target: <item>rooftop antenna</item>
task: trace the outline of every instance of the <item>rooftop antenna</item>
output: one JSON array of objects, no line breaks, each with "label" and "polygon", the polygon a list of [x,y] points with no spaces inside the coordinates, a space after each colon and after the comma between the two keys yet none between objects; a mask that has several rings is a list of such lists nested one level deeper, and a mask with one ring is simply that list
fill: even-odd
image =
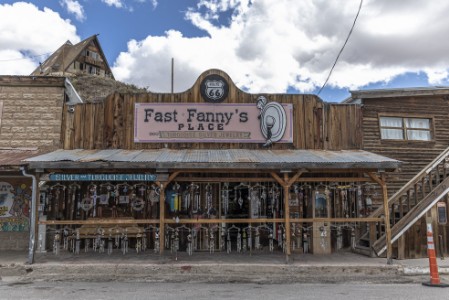
[{"label": "rooftop antenna", "polygon": [[173,98],[174,88],[174,58],[172,58],[171,61],[171,92]]}]

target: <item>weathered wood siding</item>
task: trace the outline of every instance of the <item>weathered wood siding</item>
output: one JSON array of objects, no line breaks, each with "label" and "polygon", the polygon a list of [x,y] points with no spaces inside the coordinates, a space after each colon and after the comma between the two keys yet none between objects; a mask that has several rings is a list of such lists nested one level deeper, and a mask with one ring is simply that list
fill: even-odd
[{"label": "weathered wood siding", "polygon": [[[368,99],[363,99],[363,120],[362,124],[363,132],[363,149],[375,153],[399,160],[403,162],[401,169],[397,172],[388,174],[387,181],[389,196],[393,194],[417,174],[445,149],[449,146],[449,108],[447,96],[408,96]],[[431,118],[433,122],[433,141],[395,141],[381,140],[380,136],[379,115],[413,116],[427,118]],[[415,258],[426,257],[426,221],[423,217],[405,233],[403,242],[402,253],[398,250],[397,254],[403,258]],[[441,235],[443,242],[442,248],[446,255],[448,254],[449,228],[447,224],[434,227],[435,238]],[[406,212],[407,204],[405,202],[401,212],[401,207],[395,206],[393,213],[397,217]],[[382,205],[379,197],[375,199],[375,205]],[[436,242],[438,249],[440,243]]]},{"label": "weathered wood siding", "polygon": [[[448,116],[449,110],[448,102],[441,96],[435,97],[403,97],[397,98],[365,99],[363,102],[363,149],[372,152],[402,161],[403,163],[401,170],[388,176],[388,186],[390,195],[399,189],[443,151],[449,146],[449,120]],[[379,115],[383,114],[402,116],[413,116],[433,119],[434,136],[432,141],[395,141],[381,140],[380,136]]]},{"label": "weathered wood siding", "polygon": [[[63,126],[63,144],[65,149],[150,149],[165,147],[165,143],[134,143],[133,139],[134,121],[134,103],[203,103],[199,89],[200,83],[204,77],[210,74],[219,74],[228,80],[229,86],[229,94],[225,103],[256,103],[257,96],[264,95],[271,101],[293,104],[294,132],[294,144],[275,144],[271,149],[327,149],[331,150],[348,149],[360,149],[362,140],[360,135],[361,119],[360,105],[350,105],[326,104],[318,97],[314,95],[286,94],[248,94],[237,88],[227,74],[218,70],[210,70],[201,75],[191,89],[181,93],[169,94],[146,93],[138,94],[120,94],[116,93],[108,96],[104,102],[76,105],[75,112],[71,117],[66,108]],[[168,148],[179,149],[187,148],[220,149],[240,148],[253,149],[261,148],[262,144],[226,143],[168,143]]]}]

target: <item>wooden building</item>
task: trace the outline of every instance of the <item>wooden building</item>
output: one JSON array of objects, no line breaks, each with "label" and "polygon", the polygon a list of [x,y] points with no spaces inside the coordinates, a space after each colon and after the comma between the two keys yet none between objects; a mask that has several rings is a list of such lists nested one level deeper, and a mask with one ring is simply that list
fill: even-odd
[{"label": "wooden building", "polygon": [[362,123],[363,113],[360,104],[328,104],[313,95],[275,94],[248,94],[238,89],[226,73],[219,70],[210,70],[203,73],[188,91],[172,94],[141,93],[109,95],[103,102],[66,104],[62,112],[62,149],[26,160],[29,169],[41,181],[47,182],[40,189],[39,205],[44,213],[37,222],[53,230],[44,242],[58,252],[62,244],[75,253],[82,247],[113,251],[119,249],[125,253],[130,246],[138,251],[149,247],[159,254],[167,250],[204,251],[285,251],[287,258],[292,254],[308,252],[326,254],[343,249],[355,248],[356,240],[368,233],[375,237],[375,228],[385,228],[389,233],[388,211],[384,216],[368,217],[376,206],[369,200],[377,186],[381,189],[380,205],[387,203],[387,174],[400,167],[400,161],[367,151],[363,147]]},{"label": "wooden building", "polygon": [[29,75],[33,76],[69,76],[79,74],[87,74],[114,79],[113,75],[98,39],[98,35],[94,35],[74,45],[69,40],[65,43],[52,54]]},{"label": "wooden building", "polygon": [[[389,208],[391,212],[392,236],[394,243],[394,257],[401,258],[416,258],[427,257],[426,224],[426,217],[432,217],[433,223],[435,244],[438,255],[446,257],[449,253],[449,236],[447,220],[448,207],[447,192],[445,188],[448,166],[449,126],[449,88],[409,88],[405,89],[393,89],[358,91],[352,91],[352,97],[344,102],[361,105],[362,121],[361,125],[362,149],[402,161],[402,166],[397,172],[387,175],[387,181],[389,185]],[[385,246],[384,240],[380,239],[370,245],[378,254],[382,253]],[[370,217],[375,217],[384,213],[383,207],[379,207]]]}]

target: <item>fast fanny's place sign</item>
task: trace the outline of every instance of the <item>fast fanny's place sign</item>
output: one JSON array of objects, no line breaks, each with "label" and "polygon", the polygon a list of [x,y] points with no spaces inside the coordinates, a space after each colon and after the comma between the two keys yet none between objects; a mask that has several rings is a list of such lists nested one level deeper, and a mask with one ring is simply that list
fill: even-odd
[{"label": "fast fanny's place sign", "polygon": [[280,104],[276,102],[267,102],[265,97],[259,97],[258,104],[220,104],[198,103],[135,103],[134,126],[134,142],[140,143],[151,142],[229,142],[262,143],[269,145],[274,142],[287,143],[293,143],[293,135],[292,114],[293,108],[292,104]]}]

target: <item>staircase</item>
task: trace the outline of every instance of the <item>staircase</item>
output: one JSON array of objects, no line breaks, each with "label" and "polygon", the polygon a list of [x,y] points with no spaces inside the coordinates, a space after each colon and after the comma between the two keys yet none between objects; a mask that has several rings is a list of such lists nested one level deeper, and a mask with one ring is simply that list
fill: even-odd
[{"label": "staircase", "polygon": [[[392,243],[401,237],[404,233],[442,198],[449,193],[449,168],[446,164],[449,160],[449,148],[447,148],[436,158],[397,192],[388,199],[388,207],[392,213],[390,215]],[[378,256],[383,254],[387,248],[385,230],[385,226],[379,226],[377,234],[377,240],[370,246]],[[369,216],[372,217],[379,217],[384,214],[384,209],[382,205]],[[395,214],[395,207],[399,207],[399,213]]]}]

